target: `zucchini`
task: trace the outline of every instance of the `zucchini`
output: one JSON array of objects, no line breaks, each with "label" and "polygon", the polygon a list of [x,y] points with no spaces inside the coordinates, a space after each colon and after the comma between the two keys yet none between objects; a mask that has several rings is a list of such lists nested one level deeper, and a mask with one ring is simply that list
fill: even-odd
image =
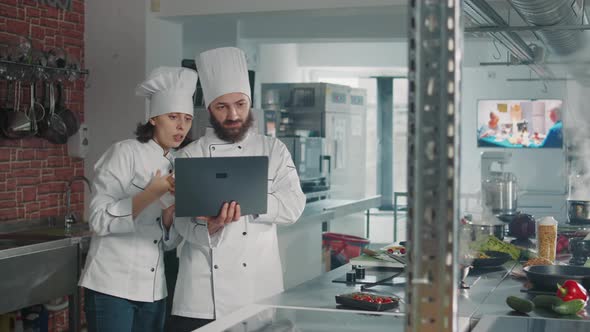
[{"label": "zucchini", "polygon": [[516,311],[523,313],[527,313],[531,312],[534,308],[534,303],[526,299],[521,298],[514,296],[511,296],[507,297],[506,302],[510,308],[511,308]]},{"label": "zucchini", "polygon": [[551,308],[557,313],[563,315],[570,315],[575,314],[582,310],[585,306],[586,304],[583,300],[579,299],[573,299],[575,300],[565,301],[558,305],[555,305]]},{"label": "zucchini", "polygon": [[557,306],[563,303],[563,300],[556,296],[548,295],[539,295],[535,297],[534,297],[532,301],[534,304],[536,308],[544,308],[551,309],[554,307],[552,306]]}]

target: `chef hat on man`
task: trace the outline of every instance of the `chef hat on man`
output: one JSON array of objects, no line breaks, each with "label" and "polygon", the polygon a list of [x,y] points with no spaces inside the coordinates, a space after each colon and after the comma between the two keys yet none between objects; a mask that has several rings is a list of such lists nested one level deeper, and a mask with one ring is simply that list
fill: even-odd
[{"label": "chef hat on man", "polygon": [[210,50],[203,52],[196,57],[195,61],[200,77],[206,108],[217,98],[225,94],[232,93],[241,93],[247,96],[251,101],[251,95],[246,58],[243,51],[234,47],[224,47]]},{"label": "chef hat on man", "polygon": [[146,80],[138,85],[136,89],[136,95],[145,97],[150,101],[149,108],[146,112],[146,122],[150,119],[156,116],[169,113],[183,113],[193,115],[193,101],[192,97],[196,88],[198,76],[195,70],[179,67],[156,67],[150,74]]}]

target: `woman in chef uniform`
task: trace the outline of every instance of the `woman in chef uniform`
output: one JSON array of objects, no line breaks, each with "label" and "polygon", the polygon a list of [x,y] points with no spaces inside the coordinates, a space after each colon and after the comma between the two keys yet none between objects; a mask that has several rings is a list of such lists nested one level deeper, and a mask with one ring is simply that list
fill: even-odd
[{"label": "woman in chef uniform", "polygon": [[[196,61],[204,97],[209,112],[212,128],[207,128],[206,135],[182,149],[181,157],[209,157],[268,156],[267,213],[262,215],[241,215],[239,202],[224,203],[218,216],[202,218],[176,218],[170,232],[172,236],[180,235],[185,241],[180,253],[178,277],[175,290],[171,322],[172,330],[176,332],[191,331],[213,320],[218,319],[242,307],[283,291],[283,279],[278,244],[276,224],[294,224],[304,209],[305,197],[301,189],[298,174],[286,146],[278,139],[258,134],[252,126],[251,95],[245,54],[239,48],[227,47],[202,52]],[[203,195],[208,193],[204,188]]]},{"label": "woman in chef uniform", "polygon": [[89,223],[93,236],[80,284],[85,289],[85,309],[89,332],[132,331],[162,331],[165,319],[165,299],[167,295],[163,259],[168,240],[168,230],[171,226],[174,207],[170,202],[170,194],[174,189],[174,182],[172,177],[174,149],[188,143],[187,135],[191,127],[193,114],[193,94],[196,87],[197,72],[184,68],[161,67],[154,70],[147,79],[137,87],[136,92],[150,101],[145,124],[138,125],[135,138],[113,144],[96,163]]}]

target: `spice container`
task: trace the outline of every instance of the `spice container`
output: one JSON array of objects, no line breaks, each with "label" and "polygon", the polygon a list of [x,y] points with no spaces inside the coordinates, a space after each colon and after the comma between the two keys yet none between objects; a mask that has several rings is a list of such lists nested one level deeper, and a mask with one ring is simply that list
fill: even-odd
[{"label": "spice container", "polygon": [[356,280],[356,272],[354,271],[350,271],[346,273],[346,280],[347,284],[351,283],[354,284]]},{"label": "spice container", "polygon": [[365,277],[365,268],[361,266],[356,266],[355,265],[354,270],[356,274],[356,279],[364,279]]},{"label": "spice container", "polygon": [[537,225],[536,236],[537,234],[537,252],[539,257],[545,258],[554,263],[555,261],[557,238],[557,221],[552,217],[545,217],[538,222]]}]

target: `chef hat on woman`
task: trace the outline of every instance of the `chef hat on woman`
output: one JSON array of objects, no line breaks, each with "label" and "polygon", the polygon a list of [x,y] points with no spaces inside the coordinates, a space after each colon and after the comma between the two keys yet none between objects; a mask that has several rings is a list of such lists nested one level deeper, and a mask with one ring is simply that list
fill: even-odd
[{"label": "chef hat on woman", "polygon": [[136,89],[136,95],[145,97],[150,101],[149,108],[146,112],[146,122],[150,119],[156,116],[169,113],[183,113],[193,115],[193,101],[192,97],[196,88],[198,77],[196,71],[187,68],[177,67],[158,67],[153,70],[145,81],[138,85]]},{"label": "chef hat on woman", "polygon": [[251,101],[251,95],[246,58],[244,52],[238,48],[232,47],[225,47],[209,50],[201,53],[195,60],[201,81],[206,108],[217,98],[228,93],[241,93],[247,96]]}]

